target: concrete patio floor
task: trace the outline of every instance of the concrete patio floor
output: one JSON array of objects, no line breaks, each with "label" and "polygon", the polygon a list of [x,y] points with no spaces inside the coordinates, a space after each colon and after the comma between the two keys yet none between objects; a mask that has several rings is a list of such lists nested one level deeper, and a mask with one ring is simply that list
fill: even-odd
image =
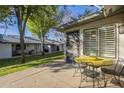
[{"label": "concrete patio floor", "polygon": [[[45,65],[38,66],[24,70],[4,76],[0,77],[0,87],[7,88],[78,88],[80,81],[80,73],[77,73],[75,77],[73,77],[74,70],[74,66],[73,68],[72,65],[64,63],[62,60],[57,60],[59,61],[52,62]],[[85,88],[92,87],[92,82],[83,82],[81,86]],[[110,83],[106,86],[109,87],[113,88],[118,87],[111,83]]]}]

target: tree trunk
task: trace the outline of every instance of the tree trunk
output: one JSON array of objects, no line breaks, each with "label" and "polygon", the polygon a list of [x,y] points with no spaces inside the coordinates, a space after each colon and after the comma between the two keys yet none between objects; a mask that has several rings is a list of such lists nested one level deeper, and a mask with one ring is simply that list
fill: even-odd
[{"label": "tree trunk", "polygon": [[21,26],[22,22],[18,20],[18,27],[20,35],[20,39],[21,51],[21,63],[25,63],[25,59],[24,46],[24,33],[22,29],[22,24]]},{"label": "tree trunk", "polygon": [[[18,28],[20,36],[20,40],[21,50],[21,63],[25,63],[25,51],[24,40],[24,36],[26,24],[30,14],[29,10],[29,6],[27,9],[27,13],[25,17],[25,19],[23,19],[24,15],[24,7],[22,6],[14,6],[15,11],[18,22]],[[24,20],[24,25],[23,23]]]},{"label": "tree trunk", "polygon": [[43,34],[40,38],[41,42],[42,54],[43,55],[45,55],[45,51],[43,50],[45,50],[44,41],[44,36]]},{"label": "tree trunk", "polygon": [[24,23],[21,33],[22,31],[22,35],[20,32],[20,36],[21,46],[21,55],[22,53],[21,57],[22,56],[21,62],[23,63],[27,62],[25,60],[25,50],[24,39],[24,35],[27,21],[29,17],[29,15],[27,11],[27,15],[24,21]]},{"label": "tree trunk", "polygon": [[19,9],[20,8],[15,6],[14,8],[15,8],[16,15],[18,22],[18,28],[20,36],[20,40],[21,50],[21,63],[25,63],[25,59],[24,46],[24,34],[23,30],[22,25],[21,13]]},{"label": "tree trunk", "polygon": [[18,27],[20,36],[20,40],[21,50],[21,63],[25,63],[25,59],[24,46],[24,32],[22,31],[22,27],[21,23],[22,25],[21,21],[18,20]]},{"label": "tree trunk", "polygon": [[24,37],[23,33],[20,33],[20,38],[21,50],[21,63],[25,63],[25,53],[24,50],[25,52],[24,45]]},{"label": "tree trunk", "polygon": [[41,44],[42,48],[42,55],[45,55],[45,50],[44,52],[45,48],[44,43],[45,43],[44,39],[44,35],[42,35],[42,44],[41,42],[42,46]]},{"label": "tree trunk", "polygon": [[45,55],[45,51],[44,40],[44,35],[43,38],[42,44],[44,45],[42,45],[43,47],[42,55]]}]

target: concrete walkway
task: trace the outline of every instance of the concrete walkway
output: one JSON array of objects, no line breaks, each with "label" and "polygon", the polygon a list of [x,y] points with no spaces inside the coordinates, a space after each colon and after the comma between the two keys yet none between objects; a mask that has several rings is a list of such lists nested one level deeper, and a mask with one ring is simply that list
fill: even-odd
[{"label": "concrete walkway", "polygon": [[[73,77],[74,69],[70,64],[67,64],[60,60],[57,60],[59,61],[49,63],[45,65],[35,67],[31,68],[21,71],[4,76],[0,77],[0,87],[9,88],[7,87],[12,88],[77,88],[79,86],[80,78],[80,73],[77,73],[75,77]],[[92,87],[92,83],[85,82],[81,85],[84,87]],[[116,87],[115,85],[111,84],[109,84],[109,87]]]}]

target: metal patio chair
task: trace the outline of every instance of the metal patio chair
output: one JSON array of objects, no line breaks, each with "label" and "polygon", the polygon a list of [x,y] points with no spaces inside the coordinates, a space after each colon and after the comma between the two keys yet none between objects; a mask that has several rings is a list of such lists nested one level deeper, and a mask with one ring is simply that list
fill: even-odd
[{"label": "metal patio chair", "polygon": [[[98,83],[97,82],[98,86],[101,86],[99,82],[98,76],[99,78],[100,74],[97,70],[97,68],[94,68],[84,62],[80,62],[80,60],[78,63],[78,60],[75,60],[76,65],[77,63],[77,68],[75,70],[74,76],[73,74],[74,77],[75,73],[78,73],[76,72],[80,71],[80,75],[81,75],[80,81],[79,88],[81,88],[82,82],[86,81],[87,82],[88,82],[87,78],[89,77],[93,79],[93,87],[95,87],[95,83],[96,79]],[[93,65],[92,62],[91,65]],[[89,61],[88,63],[90,63]],[[91,69],[92,68],[94,69]]]},{"label": "metal patio chair", "polygon": [[82,62],[78,62],[74,59],[77,57],[74,57],[73,60],[73,66],[75,69],[73,76],[74,78],[77,72],[80,72],[81,74],[82,70],[83,70],[88,66],[85,64],[80,63]]},{"label": "metal patio chair", "polygon": [[112,66],[109,66],[101,67],[101,70],[103,74],[104,78],[104,86],[102,87],[106,87],[107,85],[108,79],[107,81],[108,77],[107,79],[106,74],[111,75],[113,75],[114,79],[115,81],[116,79],[116,83],[121,87],[122,87],[121,81],[124,77],[124,59],[120,58],[118,58],[120,59],[115,62],[114,63]]},{"label": "metal patio chair", "polygon": [[99,69],[97,67],[93,67],[94,64],[89,62],[88,61],[89,66],[88,64],[86,69],[83,70],[85,71],[81,72],[83,73],[81,74],[86,76],[86,80],[88,83],[87,77],[91,78],[93,81],[92,80],[93,83],[93,87],[92,85],[93,89],[95,86],[95,82],[97,82],[97,86],[100,87],[101,87],[100,80],[100,72],[96,69]]},{"label": "metal patio chair", "polygon": [[75,59],[77,57],[74,57],[74,65],[77,65],[75,66],[75,70],[73,76],[74,78],[77,72],[81,73],[80,74],[81,79],[80,80],[79,89],[81,86],[81,82],[84,80],[88,81],[87,80],[87,76],[83,77],[83,73],[87,71],[85,70],[87,67],[87,65]]}]

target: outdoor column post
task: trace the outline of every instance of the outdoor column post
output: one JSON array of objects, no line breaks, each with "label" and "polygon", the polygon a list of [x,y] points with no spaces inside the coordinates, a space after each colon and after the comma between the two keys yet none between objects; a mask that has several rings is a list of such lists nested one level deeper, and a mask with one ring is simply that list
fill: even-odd
[{"label": "outdoor column post", "polygon": [[66,44],[67,41],[65,40],[67,40],[66,37],[67,37],[65,32],[64,35],[64,60],[66,63],[66,57],[67,57],[66,53],[67,49]]},{"label": "outdoor column post", "polygon": [[80,38],[80,47],[79,45],[80,49],[80,55],[83,55],[83,29],[80,29],[80,33],[79,38],[80,36],[79,40]]}]

